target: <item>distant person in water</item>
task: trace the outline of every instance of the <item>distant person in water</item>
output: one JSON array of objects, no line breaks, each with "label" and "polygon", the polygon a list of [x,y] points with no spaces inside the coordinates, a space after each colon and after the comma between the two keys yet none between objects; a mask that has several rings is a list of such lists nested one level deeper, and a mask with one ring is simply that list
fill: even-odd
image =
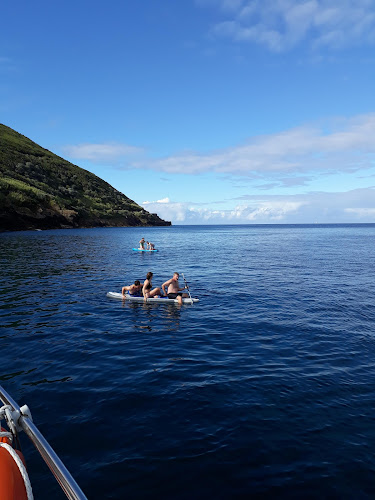
[{"label": "distant person in water", "polygon": [[153,274],[152,272],[148,272],[146,276],[146,280],[144,281],[142,291],[145,300],[145,302],[147,298],[158,297],[160,297],[161,293],[161,291],[159,287],[153,289],[151,279],[152,281]]},{"label": "distant person in water", "polygon": [[[182,299],[188,297],[188,294],[182,292],[186,287],[181,288],[180,289],[178,280],[179,278],[179,273],[175,272],[172,278],[164,283],[163,282],[162,288],[163,292],[171,299],[177,299],[178,303],[182,306]],[[168,286],[167,292],[165,291],[165,287],[166,287]]]},{"label": "distant person in water", "polygon": [[140,297],[143,285],[143,283],[141,284],[139,280],[137,280],[131,285],[122,287],[122,294],[124,298],[125,296],[125,292],[126,292],[131,296],[136,296]]},{"label": "distant person in water", "polygon": [[155,245],[152,243],[147,241],[146,244],[147,242],[147,249],[150,250],[155,250]]},{"label": "distant person in water", "polygon": [[143,236],[139,242],[139,246],[140,244],[139,248],[143,250],[145,249],[145,238],[144,240]]}]

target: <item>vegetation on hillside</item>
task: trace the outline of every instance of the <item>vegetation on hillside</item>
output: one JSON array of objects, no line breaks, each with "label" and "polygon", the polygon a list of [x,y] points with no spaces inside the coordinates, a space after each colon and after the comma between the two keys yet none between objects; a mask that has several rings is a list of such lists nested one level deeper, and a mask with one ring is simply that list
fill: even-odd
[{"label": "vegetation on hillside", "polygon": [[39,229],[69,227],[166,225],[171,223],[162,220],[155,214],[151,214],[107,183],[93,174],[59,157],[6,126],[0,123],[0,230]]}]

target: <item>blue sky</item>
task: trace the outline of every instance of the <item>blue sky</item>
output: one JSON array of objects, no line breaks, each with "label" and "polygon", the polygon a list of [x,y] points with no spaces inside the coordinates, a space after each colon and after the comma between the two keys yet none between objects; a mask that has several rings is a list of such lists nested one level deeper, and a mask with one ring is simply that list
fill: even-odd
[{"label": "blue sky", "polygon": [[35,2],[15,0],[2,6],[0,40],[0,121],[75,164],[94,173],[147,209],[176,224],[297,223],[375,222],[375,0],[138,0]]}]

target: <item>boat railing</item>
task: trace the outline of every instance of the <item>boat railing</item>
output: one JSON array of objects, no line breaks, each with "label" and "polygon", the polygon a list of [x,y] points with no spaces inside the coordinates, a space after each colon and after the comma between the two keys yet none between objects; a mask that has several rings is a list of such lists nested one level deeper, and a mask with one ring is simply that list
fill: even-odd
[{"label": "boat railing", "polygon": [[87,500],[87,498],[55,452],[33,422],[31,418],[30,412],[27,406],[20,407],[0,385],[0,399],[5,405],[9,405],[13,410],[14,420],[13,424],[15,425],[17,430],[21,429],[25,432],[39,452],[69,500]]}]

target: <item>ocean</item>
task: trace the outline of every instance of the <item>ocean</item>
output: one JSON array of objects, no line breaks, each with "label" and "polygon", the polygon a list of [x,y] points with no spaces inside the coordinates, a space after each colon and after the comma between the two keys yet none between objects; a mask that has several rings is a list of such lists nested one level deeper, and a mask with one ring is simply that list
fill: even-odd
[{"label": "ocean", "polygon": [[[375,224],[349,225],[311,225],[180,226],[147,228],[109,228],[0,233],[0,343],[1,351],[0,384],[21,405],[28,404],[35,422],[89,499],[136,499],[355,498],[375,498]],[[137,304],[107,299],[107,291],[121,292],[121,287],[145,278],[147,271],[154,272],[153,285],[158,287],[176,271],[184,274],[193,296],[201,300],[193,305]],[[20,436],[36,500],[66,497],[25,435]],[[132,251],[142,237],[153,242],[159,252],[151,254]]]}]

